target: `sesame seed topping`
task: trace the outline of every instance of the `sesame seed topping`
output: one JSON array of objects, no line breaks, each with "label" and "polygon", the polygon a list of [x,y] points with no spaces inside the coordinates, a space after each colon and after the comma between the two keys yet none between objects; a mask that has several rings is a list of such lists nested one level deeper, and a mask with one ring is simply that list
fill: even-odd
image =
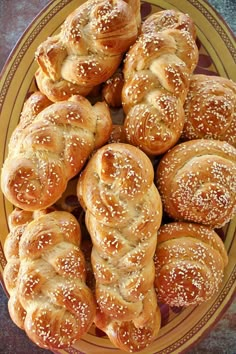
[{"label": "sesame seed topping", "polygon": [[[154,254],[156,243],[156,232],[159,228],[161,216],[161,206],[158,192],[153,182],[153,168],[147,156],[140,150],[127,144],[111,143],[98,150],[88,163],[79,182],[79,189],[86,191],[81,197],[86,207],[86,223],[93,242],[92,261],[96,283],[96,296],[99,310],[107,316],[109,322],[109,326],[126,321],[132,326],[137,326],[136,339],[142,348],[141,341],[145,347],[151,338],[143,334],[144,321],[142,312],[146,302],[150,302],[153,309],[148,316],[151,323],[156,312],[157,303],[156,297],[152,298],[154,290],[152,277],[148,279],[147,275],[154,265],[148,254]],[[130,349],[134,348],[132,340],[126,347]],[[133,335],[128,330],[128,336]],[[121,342],[126,341],[126,336]]]}]

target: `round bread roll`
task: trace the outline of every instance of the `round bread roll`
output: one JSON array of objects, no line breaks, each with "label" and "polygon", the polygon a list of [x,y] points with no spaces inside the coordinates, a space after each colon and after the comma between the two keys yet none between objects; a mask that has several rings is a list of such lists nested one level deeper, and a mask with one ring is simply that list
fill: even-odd
[{"label": "round bread roll", "polygon": [[156,182],[162,198],[164,209],[169,216],[176,220],[182,220],[191,221],[211,226],[212,228],[221,227],[234,217],[236,210],[236,149],[226,142],[202,139],[197,139],[187,142],[181,143],[168,151],[162,158],[157,168],[156,177]]},{"label": "round bread roll", "polygon": [[162,302],[171,306],[175,306],[179,307],[199,304],[208,300],[217,292],[222,281],[224,272],[224,268],[227,264],[228,258],[224,245],[217,233],[208,227],[198,224],[194,224],[182,222],[175,222],[163,225],[158,231],[158,241],[155,256],[154,255],[156,273],[155,278],[155,283],[158,299]]},{"label": "round bread roll", "polygon": [[200,138],[222,140],[226,141],[236,147],[236,84],[231,80],[222,77],[202,75],[201,74],[192,76],[188,93],[184,106],[185,114],[185,122],[182,134],[182,138],[189,140]]}]

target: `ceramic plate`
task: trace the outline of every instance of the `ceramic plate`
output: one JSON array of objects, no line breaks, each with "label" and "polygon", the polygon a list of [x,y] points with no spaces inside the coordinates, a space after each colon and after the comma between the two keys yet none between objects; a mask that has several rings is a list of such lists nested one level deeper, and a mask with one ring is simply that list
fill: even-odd
[{"label": "ceramic plate", "polygon": [[[3,71],[0,86],[1,135],[0,148],[0,164],[2,164],[7,154],[8,141],[19,120],[20,113],[24,102],[29,93],[35,90],[34,73],[36,69],[36,64],[34,60],[34,54],[38,45],[49,36],[59,31],[60,26],[67,15],[84,1],[74,0],[53,0],[39,15],[24,34],[11,55]],[[236,239],[235,235],[236,219],[220,231],[229,256],[229,263],[226,269],[223,283],[219,291],[209,302],[197,307],[191,307],[187,309],[171,308],[165,305],[161,305],[162,317],[162,326],[157,339],[147,350],[141,352],[147,354],[156,353],[160,354],[179,353],[188,348],[202,336],[205,332],[209,330],[229,304],[235,290],[236,268]],[[147,2],[142,2],[142,15],[143,19],[151,13],[163,9],[173,8],[188,13],[194,19],[197,29],[199,50],[200,54],[198,66],[195,72],[218,75],[230,78],[236,81],[235,61],[236,57],[235,39],[231,31],[217,13],[213,10],[211,6],[202,0],[184,0],[180,1],[172,0],[155,0]],[[114,353],[119,354],[124,353],[113,346],[103,333],[92,327],[89,333],[84,336],[74,347],[67,350],[58,351],[62,353],[110,354]],[[2,282],[2,272],[6,262],[3,253],[3,244],[8,231],[7,218],[13,207],[0,192],[0,278]],[[63,206],[73,208],[73,181],[63,201]]]}]

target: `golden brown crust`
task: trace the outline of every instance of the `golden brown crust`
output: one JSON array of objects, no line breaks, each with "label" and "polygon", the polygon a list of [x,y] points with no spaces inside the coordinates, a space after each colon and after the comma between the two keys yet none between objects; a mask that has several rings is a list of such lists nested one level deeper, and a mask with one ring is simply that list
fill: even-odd
[{"label": "golden brown crust", "polygon": [[158,232],[158,242],[155,257],[155,267],[156,271],[155,284],[159,300],[172,306],[182,306],[197,305],[210,299],[218,290],[223,279],[224,269],[228,261],[228,257],[223,242],[214,230],[202,225],[180,222],[174,222],[162,226]]},{"label": "golden brown crust", "polygon": [[227,223],[235,215],[236,197],[236,152],[235,148],[226,142],[214,140],[201,139],[197,139],[182,143],[174,147],[166,153],[160,162],[157,169],[156,178],[157,185],[162,198],[163,206],[168,215],[176,220],[184,220],[191,221],[211,226],[212,228],[221,227]]},{"label": "golden brown crust", "polygon": [[152,186],[153,180],[153,169],[150,160],[144,155],[142,151],[137,148],[133,147],[128,144],[121,144],[120,143],[107,145],[97,151],[88,164],[94,168],[86,168],[83,172],[78,184],[78,196],[81,196],[81,204],[85,205],[92,215],[96,215],[96,219],[103,224],[108,225],[116,223],[124,222],[128,225],[131,218],[136,214],[135,208],[134,204],[136,200],[143,199]]},{"label": "golden brown crust", "polygon": [[121,94],[124,82],[123,76],[122,72],[116,72],[113,76],[106,81],[103,87],[102,91],[102,95],[103,99],[107,102],[108,106],[113,107],[121,107],[122,105],[121,98]]},{"label": "golden brown crust", "polygon": [[[57,201],[66,188],[68,180],[75,176],[81,169],[94,149],[98,148],[108,140],[112,129],[112,122],[109,110],[105,103],[97,102],[93,107],[88,100],[81,96],[73,96],[67,101],[63,101],[51,104],[45,96],[38,92],[36,92],[26,101],[22,113],[20,122],[13,133],[9,145],[9,152],[2,169],[1,184],[2,191],[12,204],[26,210],[33,210],[42,209],[51,205]],[[46,99],[46,105],[43,103]]]},{"label": "golden brown crust", "polygon": [[188,14],[185,14],[180,12],[173,9],[166,9],[168,10],[160,11],[155,13],[155,16],[149,16],[145,21],[142,26],[142,32],[163,31],[167,29],[173,29],[182,30],[187,32],[190,33],[193,38],[196,39],[196,28],[193,21]]},{"label": "golden brown crust", "polygon": [[136,42],[130,49],[126,57],[123,71],[125,82],[122,92],[122,101],[124,110],[126,114],[125,124],[126,138],[128,142],[139,147],[149,155],[158,155],[164,153],[177,142],[180,137],[184,123],[184,113],[183,106],[187,93],[191,74],[196,66],[198,58],[198,50],[195,41],[194,26],[190,17],[179,12],[166,10],[162,12],[152,14],[143,24],[141,28],[141,33]]},{"label": "golden brown crust", "polygon": [[152,259],[156,245],[156,232],[159,228],[162,216],[162,208],[159,194],[153,182],[153,168],[149,159],[141,150],[128,144],[112,143],[103,147],[96,152],[88,163],[79,180],[77,189],[79,199],[86,212],[86,224],[91,236],[93,244],[91,259],[96,282],[96,296],[98,307],[95,324],[107,334],[112,342],[122,350],[131,351],[140,351],[153,341],[156,337],[160,327],[160,315],[153,286],[154,276],[154,264]]},{"label": "golden brown crust", "polygon": [[131,7],[133,14],[134,14],[138,30],[139,28],[140,30],[141,20],[140,1],[134,0],[123,0]]},{"label": "golden brown crust", "polygon": [[200,138],[223,140],[236,147],[236,83],[228,79],[222,77],[202,75],[201,74],[192,76],[188,93],[184,106],[186,119],[182,135],[183,138],[188,140]]},{"label": "golden brown crust", "polygon": [[20,267],[19,252],[19,244],[23,233],[27,225],[36,218],[47,213],[53,211],[50,208],[43,210],[35,212],[28,211],[24,211],[16,207],[11,213],[8,218],[8,223],[10,231],[5,240],[4,245],[4,252],[7,262],[6,266],[5,266],[3,275],[6,288],[9,292],[10,296],[8,303],[8,307],[9,311],[11,317],[18,327],[24,330],[24,322],[26,313],[19,300],[19,295],[17,289],[17,283],[18,275]]},{"label": "golden brown crust", "polygon": [[[75,218],[67,212],[55,211],[48,213],[44,211],[36,214],[32,213],[32,220],[19,226],[25,227],[18,240],[19,249],[18,256],[7,258],[7,266],[4,270],[4,280],[10,295],[9,310],[12,320],[20,327],[24,329],[31,340],[42,348],[53,349],[69,347],[85,333],[87,332],[93,321],[95,314],[95,302],[91,290],[86,286],[85,281],[86,274],[84,257],[79,247],[81,238],[79,225]],[[11,266],[18,262],[14,278],[10,279]],[[21,220],[28,220],[28,212],[20,210]],[[12,245],[8,243],[5,246],[6,255],[12,255],[15,253],[8,250]],[[11,229],[11,234],[18,230],[19,224]]]},{"label": "golden brown crust", "polygon": [[114,320],[112,321],[102,312],[98,309],[96,316],[96,325],[106,331],[112,343],[117,347],[129,352],[138,352],[148,346],[148,344],[153,342],[153,341],[157,336],[159,332],[161,324],[161,315],[159,307],[153,306],[153,303],[156,303],[156,295],[154,290],[152,289],[147,297],[143,301],[144,305],[142,323],[141,327],[139,327],[139,324],[134,321],[118,321]]},{"label": "golden brown crust", "polygon": [[126,139],[125,134],[124,127],[123,125],[113,124],[112,131],[110,137],[108,141],[108,143],[126,143]]},{"label": "golden brown crust", "polygon": [[122,59],[123,54],[134,42],[138,34],[138,30],[140,23],[140,0],[134,0],[125,1],[121,0],[110,1],[104,0],[88,0],[69,15],[65,20],[59,34],[49,38],[38,47],[36,54],[36,58],[39,65],[36,75],[36,79],[39,89],[53,101],[65,100],[74,94],[86,95],[92,90],[94,86],[106,81],[117,69]]}]

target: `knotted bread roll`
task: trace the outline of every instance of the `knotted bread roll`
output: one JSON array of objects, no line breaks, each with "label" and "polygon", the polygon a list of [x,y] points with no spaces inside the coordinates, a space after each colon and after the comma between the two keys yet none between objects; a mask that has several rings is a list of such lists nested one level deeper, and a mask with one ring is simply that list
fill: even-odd
[{"label": "knotted bread roll", "polygon": [[236,147],[236,85],[233,81],[223,77],[202,75],[198,74],[192,76],[188,93],[184,106],[186,119],[182,135],[183,138],[188,140],[200,138],[207,138],[226,141]]},{"label": "knotted bread roll", "polygon": [[210,299],[218,290],[223,279],[224,269],[228,262],[228,256],[222,241],[216,232],[208,227],[198,224],[194,224],[182,222],[175,222],[163,225],[158,231],[158,241],[155,256],[155,267],[156,271],[155,284],[159,300],[171,306],[181,306],[197,305]]},{"label": "knotted bread roll", "polygon": [[116,70],[121,62],[124,52],[133,44],[137,37],[140,23],[140,0],[129,0],[125,1],[121,0],[88,0],[69,15],[64,22],[58,35],[50,37],[37,48],[36,57],[39,67],[36,73],[36,80],[40,91],[47,95],[51,101],[59,101],[67,99],[74,94],[86,95],[97,85],[107,80]]},{"label": "knotted bread roll", "polygon": [[214,140],[196,139],[176,145],[165,154],[158,165],[156,176],[156,180],[162,199],[164,209],[170,217],[176,220],[186,220],[211,226],[212,228],[221,227],[233,218],[236,210],[236,149],[226,142]]},{"label": "knotted bread roll", "polygon": [[93,247],[91,259],[96,281],[96,296],[98,308],[95,320],[96,326],[105,332],[116,346],[125,351],[140,351],[151,343],[156,337],[160,327],[160,312],[158,307],[154,289],[154,265],[153,258],[156,246],[157,236],[156,236],[162,217],[162,207],[159,194],[153,182],[153,167],[147,156],[137,148],[128,144],[114,143],[103,147],[96,152],[88,163],[78,182],[78,193],[79,199],[86,212],[86,224],[92,239]]},{"label": "knotted bread roll", "polygon": [[125,82],[122,93],[122,97],[123,107],[126,114],[126,118],[124,123],[125,127],[127,141],[133,145],[138,146],[149,155],[158,155],[164,153],[177,142],[180,137],[184,123],[184,113],[183,106],[189,86],[190,76],[195,68],[198,60],[198,50],[195,41],[196,34],[193,22],[189,16],[173,10],[165,10],[151,15],[145,20],[141,28],[141,34],[126,56],[123,72]]},{"label": "knotted bread roll", "polygon": [[51,350],[70,346],[83,335],[87,332],[93,321],[95,314],[95,302],[92,293],[85,283],[86,277],[84,257],[79,247],[81,238],[79,223],[70,213],[59,211],[54,211],[47,214],[48,211],[32,212],[15,209],[9,218],[10,233],[7,238],[4,247],[5,255],[8,262],[4,270],[4,281],[10,296],[9,307],[10,316],[16,325],[25,330],[30,339],[39,346]]},{"label": "knotted bread roll", "polygon": [[34,210],[46,208],[56,202],[65,190],[69,179],[75,176],[82,168],[92,151],[106,142],[109,138],[112,128],[112,122],[108,106],[103,102],[99,102],[92,106],[88,100],[81,96],[73,96],[67,101],[58,102],[53,104],[40,92],[36,92],[25,102],[20,122],[11,136],[8,155],[3,166],[1,178],[1,188],[7,199],[13,204],[25,210]]}]

